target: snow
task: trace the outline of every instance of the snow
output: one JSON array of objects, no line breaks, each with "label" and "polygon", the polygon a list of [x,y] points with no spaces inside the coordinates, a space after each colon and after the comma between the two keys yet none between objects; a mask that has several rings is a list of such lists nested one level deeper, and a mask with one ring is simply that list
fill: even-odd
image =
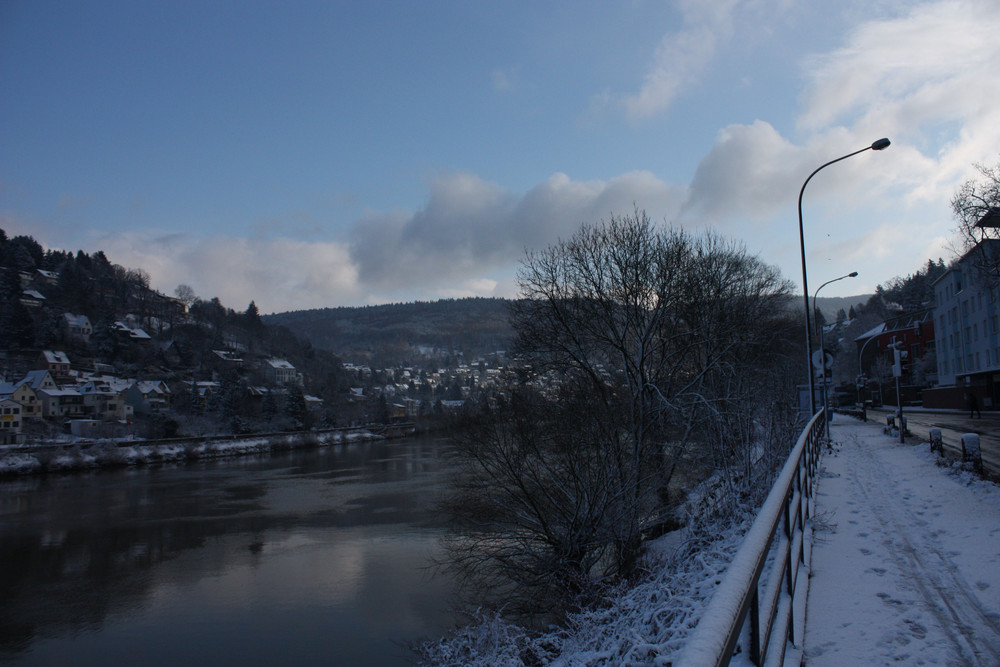
[{"label": "snow", "polygon": [[491,665],[550,665],[554,667],[580,667],[622,665],[667,666],[683,647],[750,528],[755,515],[753,507],[737,504],[727,493],[726,485],[715,475],[692,492],[683,511],[687,525],[648,544],[644,565],[648,573],[636,584],[609,591],[602,606],[570,615],[567,625],[534,635],[494,614],[477,613],[471,621],[448,636],[419,647],[421,664],[438,666]]},{"label": "snow", "polygon": [[306,432],[290,433],[286,435],[236,438],[229,440],[192,441],[181,444],[126,444],[109,441],[104,441],[93,444],[68,443],[46,448],[36,448],[32,451],[15,451],[23,446],[0,446],[0,476],[35,473],[42,471],[66,471],[111,466],[138,465],[197,459],[210,459],[242,456],[307,446],[326,446],[382,438],[366,430]]},{"label": "snow", "polygon": [[[816,667],[854,665],[1000,665],[1000,487],[931,452],[927,443],[901,444],[878,425],[836,415],[831,431],[832,443],[823,456],[818,482],[803,646],[788,651],[786,663]],[[733,561],[754,516],[746,507],[741,520],[699,515],[699,508],[708,506],[693,496],[689,527],[658,540],[648,554],[649,577],[637,585],[611,592],[601,608],[573,615],[567,627],[533,635],[495,615],[481,614],[451,635],[421,647],[423,665],[667,665],[675,662],[693,637],[693,630],[713,596],[725,588],[726,574],[741,566]],[[738,655],[734,662],[744,664],[746,655]]]},{"label": "snow", "polygon": [[807,431],[815,421],[815,417],[802,434],[786,461],[767,498],[758,513],[759,520],[755,522],[745,538],[740,550],[727,570],[726,578],[712,598],[709,609],[699,623],[697,628],[677,662],[683,665],[697,665],[708,664],[723,652],[729,630],[737,623],[741,606],[749,593],[747,583],[752,581],[763,554],[767,554],[776,526],[785,506],[786,490],[791,487],[793,478],[798,474],[800,460],[807,445]]},{"label": "snow", "polygon": [[806,615],[803,663],[808,667],[877,664],[923,665],[1000,665],[1000,486],[979,479],[956,463],[942,460],[924,444],[903,444],[882,433],[881,426],[861,423],[846,417],[837,417],[831,432],[833,450],[824,455],[818,484],[811,580]]}]

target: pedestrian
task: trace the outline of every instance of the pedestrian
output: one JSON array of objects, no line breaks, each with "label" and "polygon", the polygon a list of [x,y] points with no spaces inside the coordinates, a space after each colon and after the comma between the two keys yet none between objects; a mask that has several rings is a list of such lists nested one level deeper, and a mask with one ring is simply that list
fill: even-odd
[{"label": "pedestrian", "polygon": [[981,413],[979,408],[977,399],[973,393],[969,392],[967,395],[967,402],[969,407],[970,413],[970,418],[974,418],[974,412],[981,419]]}]

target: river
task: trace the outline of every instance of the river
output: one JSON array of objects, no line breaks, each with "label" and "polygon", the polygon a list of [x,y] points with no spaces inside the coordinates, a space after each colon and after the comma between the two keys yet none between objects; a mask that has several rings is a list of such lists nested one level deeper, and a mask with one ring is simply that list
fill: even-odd
[{"label": "river", "polygon": [[405,643],[440,634],[454,623],[452,581],[428,568],[440,551],[441,524],[432,508],[447,472],[445,440],[411,437],[404,440],[364,442],[240,459],[4,479],[0,488],[0,662],[26,665],[189,664],[404,665],[412,660]]}]

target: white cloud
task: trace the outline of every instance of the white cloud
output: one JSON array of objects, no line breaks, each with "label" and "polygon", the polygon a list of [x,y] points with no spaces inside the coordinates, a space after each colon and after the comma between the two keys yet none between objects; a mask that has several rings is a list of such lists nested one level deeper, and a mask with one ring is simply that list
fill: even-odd
[{"label": "white cloud", "polygon": [[989,0],[949,0],[918,5],[904,16],[861,24],[847,37],[844,47],[808,60],[806,72],[811,81],[803,97],[804,108],[798,122],[801,130],[813,132],[838,122],[873,136],[889,132],[898,146],[911,148],[910,161],[899,165],[899,180],[909,186],[908,203],[949,199],[959,181],[969,177],[971,163],[994,160],[1000,143],[1000,83],[996,69],[1000,58],[1000,4]]},{"label": "white cloud", "polygon": [[521,196],[470,174],[442,174],[432,183],[428,203],[420,211],[372,216],[358,222],[352,233],[351,256],[362,284],[383,291],[404,290],[418,284],[440,290],[442,286],[469,280],[497,280],[490,273],[507,269],[521,258],[526,248],[538,248],[573,233],[582,222],[593,222],[611,214],[631,210],[634,205],[646,209],[653,218],[673,216],[684,196],[683,190],[667,185],[648,172],[632,172],[607,181],[577,182],[560,172]]},{"label": "white cloud", "polygon": [[335,303],[355,303],[360,298],[356,272],[344,245],[330,242],[304,242],[284,238],[262,241],[220,236],[201,238],[185,235],[157,236],[138,234],[119,234],[95,240],[95,249],[104,249],[111,261],[129,267],[141,267],[149,273],[152,285],[164,293],[172,294],[177,285],[183,283],[191,285],[201,298],[219,297],[223,304],[240,310],[253,299],[263,313],[329,306]]},{"label": "white cloud", "polygon": [[514,89],[517,81],[517,73],[512,69],[505,69],[497,67],[492,70],[491,75],[491,81],[494,91],[499,92],[509,92]]},{"label": "white cloud", "polygon": [[623,103],[628,116],[632,118],[648,117],[667,109],[684,89],[696,82],[715,56],[717,44],[731,37],[733,30],[733,14],[739,0],[683,0],[679,5],[683,18],[684,27],[679,31],[666,34],[659,42],[649,69],[645,74],[642,86],[638,92],[624,98]]}]

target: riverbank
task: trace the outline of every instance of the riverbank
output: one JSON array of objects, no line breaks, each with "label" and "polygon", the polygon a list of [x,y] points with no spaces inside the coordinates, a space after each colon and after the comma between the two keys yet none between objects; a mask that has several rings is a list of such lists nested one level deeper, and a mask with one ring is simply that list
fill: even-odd
[{"label": "riverbank", "polygon": [[96,441],[57,443],[44,445],[7,447],[0,449],[0,477],[18,475],[74,471],[110,467],[150,465],[173,462],[226,458],[314,447],[322,447],[359,441],[383,439],[392,434],[369,428],[352,428],[275,434],[177,439],[170,441]]}]

